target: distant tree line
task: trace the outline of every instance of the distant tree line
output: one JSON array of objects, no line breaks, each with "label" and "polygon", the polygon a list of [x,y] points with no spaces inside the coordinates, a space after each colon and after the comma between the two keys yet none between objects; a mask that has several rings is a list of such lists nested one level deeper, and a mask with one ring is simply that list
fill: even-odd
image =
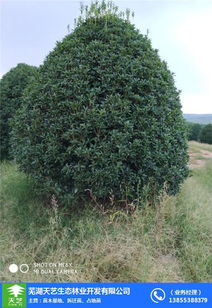
[{"label": "distant tree line", "polygon": [[207,124],[207,125],[196,123],[187,122],[188,134],[188,140],[192,140],[204,143],[212,144],[212,124]]}]

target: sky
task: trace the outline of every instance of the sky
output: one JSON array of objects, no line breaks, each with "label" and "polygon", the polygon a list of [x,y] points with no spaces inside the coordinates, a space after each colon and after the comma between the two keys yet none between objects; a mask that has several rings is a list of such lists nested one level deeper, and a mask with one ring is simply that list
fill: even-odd
[{"label": "sky", "polygon": [[[121,10],[129,8],[136,14],[132,22],[141,33],[146,34],[148,29],[148,35],[152,42],[153,47],[159,50],[160,57],[167,62],[170,69],[175,75],[175,80],[177,88],[181,91],[181,99],[182,109],[184,113],[212,113],[212,0],[114,0]],[[89,4],[90,0],[79,1],[75,0],[0,0],[1,16],[0,23],[0,77],[14,67],[19,63],[26,63],[32,65],[39,66],[51,50],[55,47],[56,41],[61,41],[68,32],[67,26],[70,25],[70,29],[74,30],[74,21],[79,15],[80,2]]]}]

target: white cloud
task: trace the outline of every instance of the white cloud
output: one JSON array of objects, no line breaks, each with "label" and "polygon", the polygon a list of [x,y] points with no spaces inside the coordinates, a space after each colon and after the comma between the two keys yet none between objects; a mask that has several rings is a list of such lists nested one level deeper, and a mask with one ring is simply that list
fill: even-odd
[{"label": "white cloud", "polygon": [[211,92],[209,96],[208,94],[206,95],[181,95],[181,100],[183,113],[189,113],[202,114],[206,113],[207,114],[212,113],[212,94]]},{"label": "white cloud", "polygon": [[186,19],[183,19],[179,26],[176,30],[177,39],[181,45],[187,58],[188,58],[188,62],[192,64],[195,70],[197,78],[199,79],[199,89],[196,89],[194,84],[193,94],[183,93],[182,97],[183,111],[189,113],[212,113],[212,62],[211,58],[212,52],[212,38],[211,34],[212,24],[212,5],[202,5],[199,9],[199,11],[195,10],[191,10],[190,14],[188,14]]}]

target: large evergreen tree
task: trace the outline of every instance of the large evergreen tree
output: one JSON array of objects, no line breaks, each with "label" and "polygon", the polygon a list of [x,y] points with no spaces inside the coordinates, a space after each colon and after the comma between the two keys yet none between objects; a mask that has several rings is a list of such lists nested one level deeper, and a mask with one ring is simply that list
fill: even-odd
[{"label": "large evergreen tree", "polygon": [[98,201],[105,202],[110,199],[130,201],[141,198],[147,193],[152,198],[165,187],[168,193],[177,193],[180,184],[188,174],[187,161],[186,129],[182,114],[179,93],[175,87],[173,75],[158,55],[157,50],[153,49],[149,37],[138,32],[129,20],[129,10],[124,14],[118,12],[117,8],[110,1],[107,5],[103,0],[102,4],[92,3],[90,7],[81,7],[82,15],[78,20],[74,31],[63,39],[47,57],[40,69],[40,76],[25,94],[25,102],[14,122],[13,141],[16,145],[16,158],[22,169],[33,177],[38,186],[39,192],[50,194],[54,193],[62,200],[77,200],[87,195],[88,190]]}]

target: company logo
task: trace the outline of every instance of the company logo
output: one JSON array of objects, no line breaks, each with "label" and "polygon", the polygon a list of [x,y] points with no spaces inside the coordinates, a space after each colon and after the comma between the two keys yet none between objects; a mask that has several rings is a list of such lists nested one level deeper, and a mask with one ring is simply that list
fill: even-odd
[{"label": "company logo", "polygon": [[26,284],[3,284],[2,287],[2,307],[4,308],[9,307],[13,308],[14,307],[25,308],[26,306]]},{"label": "company logo", "polygon": [[152,290],[150,296],[151,300],[155,303],[158,303],[164,300],[166,296],[166,295],[163,289],[159,288],[156,288]]}]

